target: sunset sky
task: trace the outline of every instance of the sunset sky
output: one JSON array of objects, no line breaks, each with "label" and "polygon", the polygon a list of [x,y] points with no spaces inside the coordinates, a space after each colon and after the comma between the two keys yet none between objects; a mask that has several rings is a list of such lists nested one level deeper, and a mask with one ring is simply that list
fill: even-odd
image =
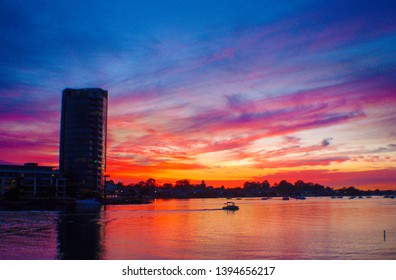
[{"label": "sunset sky", "polygon": [[22,164],[26,162],[37,162],[41,165],[58,166],[61,93],[64,88],[100,87],[109,91],[107,172],[113,180],[128,183],[153,178],[162,183],[188,178],[194,182],[204,180],[210,185],[232,187],[241,186],[244,181],[262,181],[267,179],[272,183],[285,179],[293,183],[299,179],[332,187],[352,186],[363,188],[396,189],[396,1],[277,1],[151,1],[3,0],[0,5],[0,164]]}]

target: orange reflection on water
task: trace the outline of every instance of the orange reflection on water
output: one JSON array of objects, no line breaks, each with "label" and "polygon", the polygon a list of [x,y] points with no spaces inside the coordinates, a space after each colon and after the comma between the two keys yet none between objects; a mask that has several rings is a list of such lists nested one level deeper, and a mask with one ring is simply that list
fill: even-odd
[{"label": "orange reflection on water", "polygon": [[[304,201],[273,199],[265,201],[258,199],[243,199],[237,202],[241,210],[233,212],[220,210],[225,200],[221,199],[157,200],[150,205],[107,206],[101,215],[104,223],[104,259],[110,259],[378,259],[396,259],[396,239],[384,241],[381,236],[385,227],[391,232],[396,233],[396,223],[392,217],[396,206],[395,201],[380,199],[370,199],[350,201],[348,199],[310,198]],[[374,247],[377,255],[372,255]]]}]

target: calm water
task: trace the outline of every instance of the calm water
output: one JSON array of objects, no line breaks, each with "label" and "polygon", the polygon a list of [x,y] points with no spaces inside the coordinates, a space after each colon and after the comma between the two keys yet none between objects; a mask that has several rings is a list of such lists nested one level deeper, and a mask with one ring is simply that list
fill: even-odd
[{"label": "calm water", "polygon": [[[311,198],[300,200],[283,201],[278,198],[265,201],[258,199],[244,199],[235,201],[241,207],[239,211],[232,212],[220,210],[225,200],[219,199],[158,200],[148,205],[104,206],[81,206],[59,211],[0,211],[0,259],[371,259],[396,259],[396,199],[370,198],[348,200],[350,199]],[[386,240],[384,240],[384,228],[386,232]]]}]

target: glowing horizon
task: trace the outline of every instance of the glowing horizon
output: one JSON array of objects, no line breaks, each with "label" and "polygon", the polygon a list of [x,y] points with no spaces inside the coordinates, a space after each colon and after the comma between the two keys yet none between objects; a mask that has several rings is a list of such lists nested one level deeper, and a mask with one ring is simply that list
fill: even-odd
[{"label": "glowing horizon", "polygon": [[335,188],[353,186],[364,189],[396,189],[396,37],[395,3],[378,3],[374,1],[342,1],[324,4],[320,1],[291,1],[285,4],[274,1],[240,1],[194,2],[183,5],[177,1],[147,1],[143,4],[138,1],[111,3],[104,1],[42,1],[41,5],[24,1],[4,1],[0,14],[3,18],[0,33],[4,39],[1,46],[0,111],[0,164],[19,164],[36,161],[41,165],[58,166],[61,91],[65,88],[100,87],[109,91],[107,163],[107,172],[113,180],[128,183],[153,178],[162,183],[183,179],[226,187],[242,186],[242,182],[270,180],[271,184],[283,180],[313,182]]}]

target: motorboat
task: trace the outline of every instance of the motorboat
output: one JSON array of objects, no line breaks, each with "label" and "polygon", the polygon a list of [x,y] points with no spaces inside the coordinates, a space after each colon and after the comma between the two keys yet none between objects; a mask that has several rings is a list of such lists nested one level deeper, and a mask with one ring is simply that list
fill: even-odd
[{"label": "motorboat", "polygon": [[234,202],[228,201],[230,202],[226,202],[224,207],[222,207],[222,210],[228,210],[232,211],[239,210],[239,207],[237,205],[236,206]]}]

